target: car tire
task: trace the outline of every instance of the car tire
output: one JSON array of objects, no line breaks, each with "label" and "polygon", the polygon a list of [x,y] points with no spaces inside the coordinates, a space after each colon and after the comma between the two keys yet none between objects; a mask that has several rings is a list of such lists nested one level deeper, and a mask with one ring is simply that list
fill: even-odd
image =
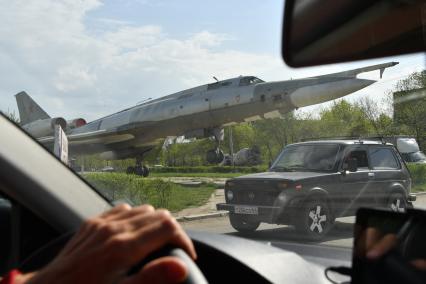
[{"label": "car tire", "polygon": [[257,221],[250,220],[245,216],[238,215],[236,214],[230,213],[229,216],[230,223],[233,228],[239,232],[244,233],[248,233],[253,232],[259,227],[260,223],[261,222]]},{"label": "car tire", "polygon": [[141,176],[143,176],[144,172],[144,171],[143,167],[139,166],[136,166],[135,169],[135,174]]},{"label": "car tire", "polygon": [[387,207],[389,209],[395,212],[405,212],[408,206],[408,203],[405,197],[400,193],[392,193],[388,200]]},{"label": "car tire", "polygon": [[316,200],[309,200],[304,203],[301,208],[296,219],[295,226],[296,229],[301,236],[309,240],[313,240],[315,241],[323,239],[325,235],[329,232],[332,227],[334,223],[334,218],[330,209],[326,201],[322,199]]},{"label": "car tire", "polygon": [[206,152],[206,161],[210,164],[217,164],[221,163],[224,159],[225,156],[224,155],[223,151],[220,149],[213,149]]}]

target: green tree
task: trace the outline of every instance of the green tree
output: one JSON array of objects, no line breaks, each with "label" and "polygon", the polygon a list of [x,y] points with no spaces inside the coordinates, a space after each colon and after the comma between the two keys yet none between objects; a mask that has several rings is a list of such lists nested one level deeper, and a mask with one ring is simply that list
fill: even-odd
[{"label": "green tree", "polygon": [[373,131],[370,134],[377,136],[389,136],[399,134],[395,127],[392,117],[390,116],[392,107],[392,98],[388,94],[385,98],[380,101],[374,100],[368,97],[361,99],[355,103],[360,109],[364,114],[367,121],[371,126],[370,131]]},{"label": "green tree", "polygon": [[426,145],[426,70],[419,72],[415,72],[406,78],[399,81],[398,82],[395,87],[395,92],[393,93],[394,105],[394,121],[401,133],[407,134],[415,136],[422,149],[425,149]]},{"label": "green tree", "polygon": [[20,121],[19,117],[16,113],[15,111],[10,111],[9,109],[5,112],[0,111],[2,113],[12,121],[18,124],[20,123]]},{"label": "green tree", "polygon": [[371,131],[371,125],[368,121],[367,115],[359,105],[350,103],[342,98],[342,100],[334,101],[331,107],[320,112],[320,122],[321,120],[320,128],[321,134],[332,137],[347,136],[355,137],[360,136],[366,136],[373,131]]}]

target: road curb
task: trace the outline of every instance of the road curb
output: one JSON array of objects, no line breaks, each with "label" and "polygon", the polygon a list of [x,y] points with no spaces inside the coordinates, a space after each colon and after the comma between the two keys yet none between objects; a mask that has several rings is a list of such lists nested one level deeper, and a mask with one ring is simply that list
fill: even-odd
[{"label": "road curb", "polygon": [[176,218],[177,221],[182,222],[192,221],[205,219],[221,217],[225,217],[228,216],[229,212],[227,211],[220,211],[218,212],[205,214],[195,215],[184,216]]},{"label": "road curb", "polygon": [[[176,218],[177,221],[182,222],[186,222],[199,220],[208,219],[212,218],[225,217],[229,215],[229,212],[227,211],[220,211],[218,212],[205,214],[195,215],[191,215],[179,217]],[[426,192],[421,192],[417,193],[412,193],[416,196],[419,196],[426,195]]]}]

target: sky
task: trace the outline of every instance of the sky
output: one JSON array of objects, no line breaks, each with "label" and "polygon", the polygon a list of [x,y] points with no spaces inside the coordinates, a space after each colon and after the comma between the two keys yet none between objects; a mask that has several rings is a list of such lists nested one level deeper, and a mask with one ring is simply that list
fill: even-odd
[{"label": "sky", "polygon": [[[0,0],[0,110],[18,113],[14,95],[21,91],[26,91],[52,116],[60,116],[68,119],[82,117],[89,121],[134,105],[148,98],[156,98],[199,85],[213,82],[213,76],[223,79],[244,75],[254,75],[267,81],[286,80],[335,72],[390,61],[400,61],[399,65],[386,70],[382,80],[347,97],[351,100],[367,96],[379,101],[394,85],[397,81],[414,71],[425,69],[425,55],[420,54],[369,61],[330,65],[312,68],[291,69],[285,65],[280,54],[283,2],[275,0],[235,0],[231,1],[167,0],[39,0],[35,1],[19,0]],[[359,77],[379,80],[378,71]],[[306,108],[305,112],[318,112],[324,105]]]}]

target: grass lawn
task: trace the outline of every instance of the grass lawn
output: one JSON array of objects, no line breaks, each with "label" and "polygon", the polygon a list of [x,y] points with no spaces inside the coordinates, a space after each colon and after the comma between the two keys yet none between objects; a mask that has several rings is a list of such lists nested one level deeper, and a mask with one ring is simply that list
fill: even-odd
[{"label": "grass lawn", "polygon": [[247,174],[241,173],[171,173],[173,172],[161,173],[151,172],[149,176],[150,177],[199,177],[220,178],[231,178],[241,176]]},{"label": "grass lawn", "polygon": [[215,190],[215,187],[210,185],[203,185],[199,187],[190,187],[178,186],[173,189],[170,196],[169,203],[167,209],[173,212],[179,211],[186,208],[191,207],[195,207],[200,206],[206,203],[209,199],[212,194]]},{"label": "grass lawn", "polygon": [[171,211],[175,212],[190,207],[200,206],[206,203],[217,187],[213,184],[208,184],[204,183],[197,187],[191,186],[186,186],[178,185],[172,182],[159,179],[148,179],[134,175],[129,175],[121,173],[88,173],[81,175],[110,200],[129,200],[135,205],[150,203],[157,208],[166,208]]}]

